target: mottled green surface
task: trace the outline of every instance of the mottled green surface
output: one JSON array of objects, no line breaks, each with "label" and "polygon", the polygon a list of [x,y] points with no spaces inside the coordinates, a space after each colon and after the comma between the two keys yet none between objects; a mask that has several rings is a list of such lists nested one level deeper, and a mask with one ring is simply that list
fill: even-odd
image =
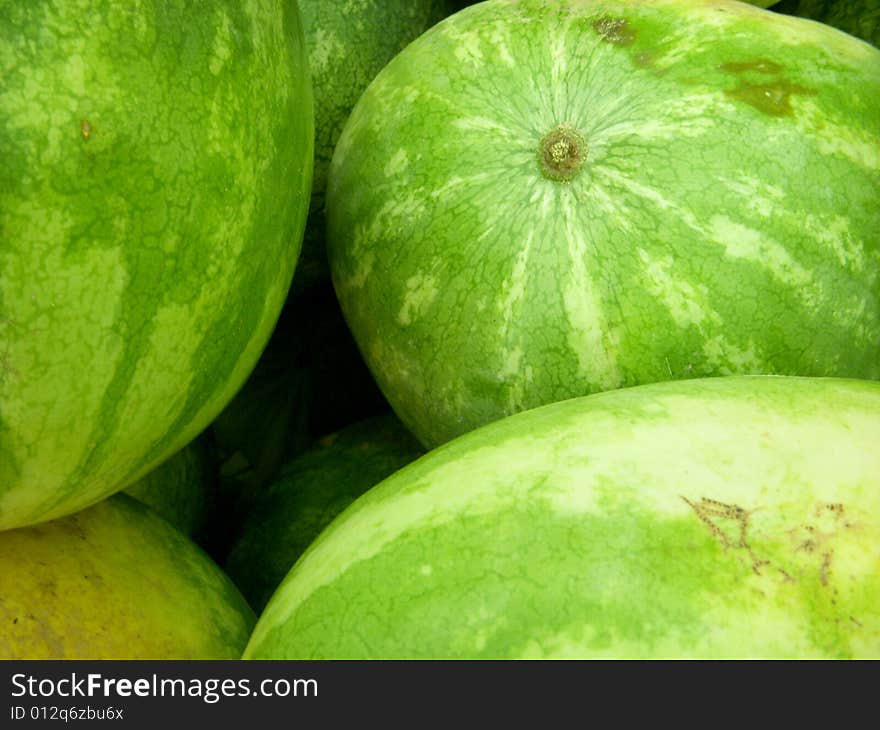
[{"label": "mottled green surface", "polygon": [[[638,2],[494,0],[464,10],[430,30],[386,67],[363,95],[336,147],[328,188],[328,249],[336,292],[365,359],[398,416],[430,447],[498,417],[569,397],[646,382],[712,375],[766,373],[880,378],[880,52],[832,28],[723,0]],[[566,183],[542,171],[540,141],[566,128],[584,140],[579,173]]]},{"label": "mottled green surface", "polygon": [[320,440],[317,445],[288,464],[279,477],[260,497],[250,511],[233,546],[226,564],[227,572],[257,612],[262,610],[274,591],[300,556],[327,525],[359,496],[423,453],[419,444],[394,415],[389,413],[358,422]]},{"label": "mottled green surface", "polygon": [[670,382],[613,391],[554,404],[487,425],[422,457],[358,499],[319,537],[286,578],[259,619],[244,658],[785,657],[880,657],[880,384],[867,381],[750,376]]},{"label": "mottled green surface", "polygon": [[321,286],[302,291],[292,291],[268,345],[246,383],[211,425],[220,458],[222,518],[231,521],[226,548],[240,526],[242,515],[249,510],[254,501],[278,476],[283,466],[322,437],[352,423],[388,410],[388,406],[362,359],[344,321],[332,287]]},{"label": "mottled green surface", "polygon": [[335,144],[351,110],[362,92],[386,63],[409,43],[434,24],[454,11],[450,0],[298,0],[303,21],[315,102],[315,160],[313,189],[301,260],[297,269],[294,289],[298,290],[329,281],[324,234],[324,210],[327,173]]},{"label": "mottled green surface", "polygon": [[781,12],[819,21],[828,24],[869,42],[875,46],[880,46],[880,0],[783,0],[771,8],[776,12]]},{"label": "mottled green surface", "polygon": [[216,479],[216,467],[212,445],[207,436],[203,434],[123,491],[145,504],[183,533],[197,542],[201,539],[211,508],[215,503]]},{"label": "mottled green surface", "polygon": [[293,1],[115,3],[108,0],[65,2],[0,0],[0,289],[0,529],[55,517],[85,506],[134,481],[197,435],[240,387],[267,340],[287,292],[300,248],[310,187],[312,158],[312,111],[300,17]]},{"label": "mottled green surface", "polygon": [[98,504],[63,519],[0,533],[0,659],[239,659],[256,618],[230,580],[199,548],[145,506],[127,495],[116,495]]}]

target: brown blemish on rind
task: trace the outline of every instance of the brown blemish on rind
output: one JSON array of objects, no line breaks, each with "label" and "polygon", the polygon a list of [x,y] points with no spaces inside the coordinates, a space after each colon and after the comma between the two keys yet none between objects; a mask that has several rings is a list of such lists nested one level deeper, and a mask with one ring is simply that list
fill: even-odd
[{"label": "brown blemish on rind", "polygon": [[832,551],[827,551],[822,554],[822,563],[820,569],[820,580],[823,586],[827,586],[829,582],[830,566],[831,568]]},{"label": "brown blemish on rind", "polygon": [[[682,495],[683,500],[692,508],[697,516],[709,529],[712,535],[717,538],[725,549],[741,549],[745,551],[749,558],[752,570],[756,575],[763,575],[762,569],[769,567],[781,575],[785,582],[793,582],[793,578],[787,571],[768,560],[759,557],[754,551],[748,541],[748,531],[751,512],[737,505],[733,505],[707,498],[702,498],[697,502],[692,501]],[[737,527],[737,535],[735,540],[731,540],[730,536],[718,524],[718,520],[726,520],[734,522]]]},{"label": "brown blemish on rind", "polygon": [[803,551],[809,553],[815,552],[817,545],[816,541],[810,538],[801,543],[796,549],[796,553],[798,551]]},{"label": "brown blemish on rind", "polygon": [[[819,581],[824,586],[828,586],[830,582],[834,551],[830,544],[831,540],[838,531],[854,528],[853,524],[848,521],[844,521],[845,509],[842,503],[820,503],[815,504],[812,515],[819,521],[831,519],[831,525],[825,524],[825,530],[814,524],[805,524],[790,532],[797,544],[795,552],[803,551],[809,554],[820,552],[821,562],[819,568]],[[801,538],[797,533],[801,532],[806,533],[806,538]]]},{"label": "brown blemish on rind", "polygon": [[816,515],[821,516],[823,512],[829,512],[837,516],[842,516],[844,513],[844,506],[840,503],[821,503],[816,505]]},{"label": "brown blemish on rind", "polygon": [[[844,505],[840,503],[817,503],[813,509],[813,515],[816,520],[831,520],[830,526],[826,524],[826,530],[820,530],[816,524],[803,524],[789,532],[797,543],[796,552],[801,551],[814,554],[818,549],[825,547],[830,537],[836,532],[842,529],[850,529],[854,527],[852,523],[844,520],[845,510]],[[799,537],[797,533],[802,532],[807,534],[804,538]]]},{"label": "brown blemish on rind", "polygon": [[769,116],[776,117],[792,116],[794,111],[791,105],[791,96],[796,95],[816,95],[815,90],[793,83],[782,76],[785,69],[781,64],[767,59],[757,59],[745,61],[732,61],[721,64],[718,68],[723,72],[737,76],[739,80],[737,86],[732,89],[725,90],[725,95],[743,102]]},{"label": "brown blemish on rind", "polygon": [[778,117],[793,116],[793,109],[790,102],[791,96],[795,94],[808,95],[814,95],[816,91],[782,80],[778,80],[770,83],[756,84],[742,82],[734,89],[725,91],[726,95],[746,103],[769,116]]},{"label": "brown blemish on rind", "polygon": [[[725,549],[736,549],[744,551],[755,575],[765,575],[765,568],[774,571],[787,583],[793,583],[796,575],[799,580],[810,575],[817,577],[832,606],[836,606],[838,591],[832,581],[835,553],[833,540],[841,531],[858,528],[844,517],[846,511],[843,504],[819,502],[812,507],[810,522],[787,531],[794,546],[793,554],[806,553],[813,569],[806,572],[799,569],[793,574],[777,563],[759,556],[749,542],[750,517],[756,510],[746,510],[739,506],[705,498],[695,501],[682,496],[684,500]],[[850,616],[850,620],[859,625],[858,620]],[[838,622],[844,617],[837,617]]]},{"label": "brown blemish on rind", "polygon": [[[739,506],[726,504],[712,499],[703,498],[698,502],[693,502],[685,497],[681,497],[694,511],[700,520],[708,526],[713,535],[721,541],[725,548],[733,546],[738,547],[747,547],[746,536],[748,521],[748,513]],[[727,519],[737,522],[739,526],[739,538],[735,544],[731,542],[727,534],[714,522],[713,518]]]},{"label": "brown blemish on rind", "polygon": [[593,28],[603,40],[614,45],[625,47],[632,45],[635,41],[637,36],[637,31],[630,26],[628,20],[624,18],[614,18],[607,16],[603,16],[592,23]]},{"label": "brown blemish on rind", "polygon": [[87,120],[83,119],[80,124],[80,129],[82,137],[85,141],[89,139],[93,130],[92,126]]}]

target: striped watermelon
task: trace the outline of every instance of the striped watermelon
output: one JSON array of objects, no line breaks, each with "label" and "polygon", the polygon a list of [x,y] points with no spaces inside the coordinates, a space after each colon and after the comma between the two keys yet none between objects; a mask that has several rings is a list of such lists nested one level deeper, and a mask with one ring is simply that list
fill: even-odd
[{"label": "striped watermelon", "polygon": [[302,291],[292,290],[270,340],[257,365],[245,384],[211,426],[221,461],[221,492],[230,516],[247,511],[253,501],[277,476],[282,466],[296,455],[306,450],[316,439],[363,418],[387,410],[388,406],[362,360],[348,330],[329,282]]},{"label": "striped watermelon", "polygon": [[[751,4],[763,8],[767,8],[779,2],[779,0],[743,0]],[[452,0],[454,7],[458,10],[473,4],[478,0]]]},{"label": "striped watermelon", "polygon": [[294,0],[146,1],[135,4],[101,0],[1,2],[0,7],[0,289],[0,530],[53,518],[84,507],[133,482],[197,435],[241,386],[269,336],[287,292],[299,252],[310,190],[313,122],[301,23]]},{"label": "striped watermelon", "polygon": [[328,246],[333,278],[342,309],[368,365],[396,413],[430,447],[496,418],[568,397],[666,379],[756,373],[880,378],[880,52],[832,28],[725,0],[521,0],[491,0],[466,9],[435,26],[386,66],[360,99],[336,147],[328,187]]},{"label": "striped watermelon", "polygon": [[276,480],[261,493],[242,524],[225,564],[228,573],[256,611],[262,610],[291,567],[323,529],[354,500],[379,482],[422,454],[421,446],[392,413],[386,413],[353,424],[321,439],[309,450],[290,461]]},{"label": "striped watermelon", "polygon": [[764,376],[733,376],[651,384],[573,399],[506,418],[467,434],[402,469],[354,503],[315,542],[288,575],[260,617],[244,658],[785,657],[880,657],[880,382]]},{"label": "striped watermelon", "polygon": [[149,473],[126,488],[124,492],[148,506],[181,532],[200,544],[204,544],[206,527],[211,516],[211,508],[215,506],[217,486],[217,472],[215,455],[212,441],[207,434],[202,434]]},{"label": "striped watermelon", "polygon": [[200,549],[148,508],[127,495],[119,494],[76,514],[39,525],[0,532],[0,626],[0,659],[239,659],[256,618],[234,585]]},{"label": "striped watermelon", "polygon": [[329,274],[326,260],[324,231],[324,207],[327,173],[335,144],[352,108],[365,88],[388,61],[414,39],[453,10],[450,0],[298,0],[303,22],[315,103],[315,155],[314,178],[309,216],[300,263],[297,269],[294,289],[298,291],[319,284],[328,284]]}]

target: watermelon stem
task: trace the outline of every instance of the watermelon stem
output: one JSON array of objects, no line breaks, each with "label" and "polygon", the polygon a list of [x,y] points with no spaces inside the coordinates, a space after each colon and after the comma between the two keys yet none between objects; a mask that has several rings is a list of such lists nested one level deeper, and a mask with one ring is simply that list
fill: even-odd
[{"label": "watermelon stem", "polygon": [[581,135],[568,124],[561,124],[553,129],[541,139],[538,150],[539,163],[544,176],[554,181],[567,182],[575,178],[580,171],[587,156],[587,144]]}]

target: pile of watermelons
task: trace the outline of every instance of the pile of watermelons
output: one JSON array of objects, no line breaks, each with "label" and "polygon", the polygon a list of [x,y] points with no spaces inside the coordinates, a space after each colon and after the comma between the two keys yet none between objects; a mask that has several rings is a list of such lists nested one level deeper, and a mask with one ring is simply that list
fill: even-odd
[{"label": "pile of watermelons", "polygon": [[875,0],[746,4],[729,0],[492,0],[477,4],[435,0],[149,0],[143,3],[0,1],[0,658],[879,657],[880,649],[880,54],[880,5]]}]

